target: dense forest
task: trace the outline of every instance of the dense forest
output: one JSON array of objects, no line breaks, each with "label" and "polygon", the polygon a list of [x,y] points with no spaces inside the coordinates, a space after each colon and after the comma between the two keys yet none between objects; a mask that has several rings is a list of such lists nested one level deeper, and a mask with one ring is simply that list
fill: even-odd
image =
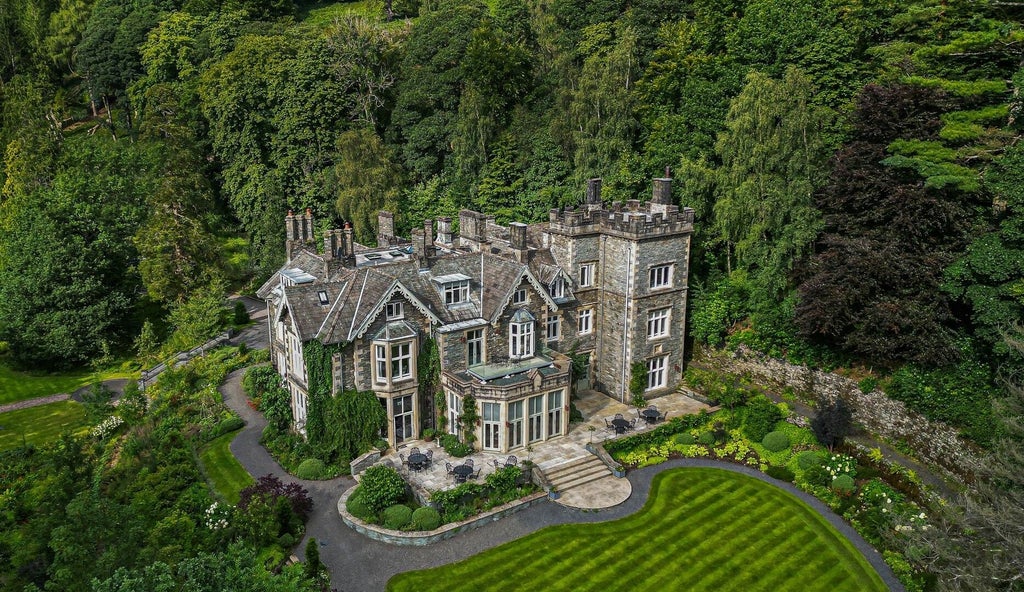
[{"label": "dense forest", "polygon": [[997,438],[991,405],[1022,366],[1010,336],[1024,309],[1024,147],[1019,143],[1024,79],[1024,4],[994,0],[367,0],[349,3],[295,3],[289,0],[0,0],[0,351],[12,364],[56,370],[151,352],[165,339],[186,347],[201,336],[182,337],[227,290],[248,290],[283,261],[284,212],[311,207],[322,228],[351,220],[359,241],[372,245],[376,210],[392,209],[402,230],[467,207],[495,214],[499,220],[543,221],[549,209],[580,203],[586,178],[602,177],[605,200],[648,199],[650,178],[672,169],[674,198],[698,213],[691,272],[691,334],[698,344],[753,347],[801,364],[853,367],[932,419],[950,422],[983,448]]}]

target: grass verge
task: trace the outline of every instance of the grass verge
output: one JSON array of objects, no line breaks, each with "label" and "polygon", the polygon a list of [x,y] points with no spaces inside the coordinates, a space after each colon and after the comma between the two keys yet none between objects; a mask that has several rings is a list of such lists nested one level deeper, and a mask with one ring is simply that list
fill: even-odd
[{"label": "grass verge", "polygon": [[211,441],[201,450],[199,455],[205,475],[215,490],[223,496],[226,501],[232,504],[237,504],[239,500],[239,494],[242,489],[253,483],[253,479],[232,454],[230,450],[230,445],[233,440],[240,432],[236,431],[221,436]]},{"label": "grass verge", "polygon": [[0,451],[15,449],[25,444],[41,445],[54,441],[64,432],[83,433],[88,429],[84,409],[81,404],[73,401],[63,401],[4,413],[0,413]]},{"label": "grass verge", "polygon": [[638,591],[756,591],[799,590],[807,592],[867,592],[888,590],[879,576],[857,549],[819,514],[790,493],[749,476],[721,469],[687,468],[664,471],[655,478],[648,501],[637,514],[608,523],[553,526],[448,566],[396,575],[386,589],[395,592],[441,589],[448,591],[472,591],[498,589],[542,589],[548,591],[605,591],[625,587]]},{"label": "grass verge", "polygon": [[0,405],[7,404],[28,399],[63,393],[69,394],[81,387],[100,381],[115,378],[127,378],[132,374],[120,371],[113,371],[95,372],[87,370],[78,372],[50,374],[36,374],[20,372],[12,369],[0,361]]}]

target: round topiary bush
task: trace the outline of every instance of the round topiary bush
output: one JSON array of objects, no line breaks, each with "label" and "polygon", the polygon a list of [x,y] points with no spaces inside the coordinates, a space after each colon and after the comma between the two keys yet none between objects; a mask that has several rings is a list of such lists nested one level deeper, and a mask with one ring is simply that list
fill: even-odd
[{"label": "round topiary bush", "polygon": [[842,474],[835,478],[831,483],[832,488],[841,493],[852,493],[856,488],[855,482],[851,476],[847,474]]},{"label": "round topiary bush", "polygon": [[227,434],[242,428],[245,424],[241,418],[233,416],[222,420],[218,425],[216,432],[219,435]]},{"label": "round topiary bush", "polygon": [[812,450],[807,450],[799,453],[797,456],[797,461],[798,465],[801,470],[805,470],[822,465],[822,459],[820,453]]},{"label": "round topiary bush", "polygon": [[398,504],[391,506],[384,510],[382,515],[385,528],[398,530],[404,527],[411,522],[413,513],[412,509],[407,506]]},{"label": "round topiary bush", "polygon": [[779,452],[788,448],[790,444],[789,438],[785,433],[778,431],[774,431],[765,435],[762,441],[762,445],[771,452]]},{"label": "round topiary bush", "polygon": [[698,438],[698,442],[703,445],[712,446],[716,443],[715,435],[711,432],[705,432],[700,434]]},{"label": "round topiary bush", "polygon": [[416,509],[412,514],[412,522],[418,530],[426,531],[433,530],[439,527],[441,523],[441,518],[438,512],[433,508],[424,506]]},{"label": "round topiary bush", "polygon": [[323,475],[325,467],[323,462],[316,458],[309,458],[302,461],[295,470],[295,474],[298,478],[307,480],[318,479]]},{"label": "round topiary bush", "polygon": [[346,508],[348,512],[357,518],[366,522],[370,522],[375,518],[373,513],[366,504],[362,494],[361,487],[358,487],[348,499],[346,503]]},{"label": "round topiary bush", "polygon": [[676,435],[674,438],[675,444],[687,445],[691,445],[696,443],[696,439],[693,435],[688,432],[684,432]]}]

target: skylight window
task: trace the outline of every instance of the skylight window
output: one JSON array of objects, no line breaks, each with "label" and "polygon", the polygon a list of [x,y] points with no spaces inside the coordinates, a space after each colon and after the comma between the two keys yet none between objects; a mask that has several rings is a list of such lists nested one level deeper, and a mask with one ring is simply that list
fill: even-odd
[{"label": "skylight window", "polygon": [[323,290],[319,290],[317,294],[320,305],[325,306],[329,305],[329,300],[328,293]]}]

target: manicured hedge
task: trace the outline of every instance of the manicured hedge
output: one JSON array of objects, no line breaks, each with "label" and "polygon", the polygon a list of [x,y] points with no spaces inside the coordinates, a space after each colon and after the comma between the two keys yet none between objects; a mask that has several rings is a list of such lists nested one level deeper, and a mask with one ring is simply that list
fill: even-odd
[{"label": "manicured hedge", "polygon": [[675,417],[649,431],[609,442],[604,443],[605,450],[610,454],[632,451],[639,448],[662,443],[667,441],[673,436],[702,426],[710,421],[711,417],[703,410],[698,414]]}]

